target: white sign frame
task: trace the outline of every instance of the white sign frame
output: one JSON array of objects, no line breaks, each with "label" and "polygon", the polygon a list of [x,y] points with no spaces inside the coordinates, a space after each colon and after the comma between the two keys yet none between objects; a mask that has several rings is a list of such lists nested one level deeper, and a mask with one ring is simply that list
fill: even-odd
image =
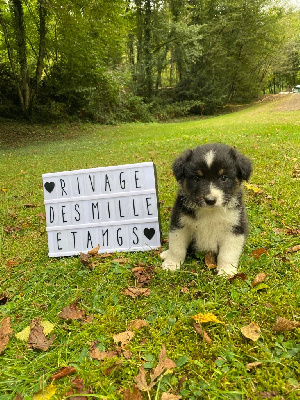
[{"label": "white sign frame", "polygon": [[100,245],[99,253],[107,253],[133,251],[145,251],[161,247],[161,236],[155,166],[151,161],[142,163],[50,173],[43,174],[44,201],[46,213],[46,228],[48,236],[49,257],[73,256],[82,253],[86,253],[93,248]]}]

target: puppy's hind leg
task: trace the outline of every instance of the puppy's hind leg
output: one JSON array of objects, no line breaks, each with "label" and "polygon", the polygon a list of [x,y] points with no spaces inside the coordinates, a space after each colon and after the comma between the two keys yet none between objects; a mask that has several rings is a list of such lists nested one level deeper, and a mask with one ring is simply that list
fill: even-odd
[{"label": "puppy's hind leg", "polygon": [[162,265],[162,269],[174,271],[180,268],[180,267],[184,262],[186,255],[187,250],[190,240],[190,236],[188,231],[186,227],[179,229],[171,230],[169,234],[169,249],[163,252],[160,256],[164,261]]}]

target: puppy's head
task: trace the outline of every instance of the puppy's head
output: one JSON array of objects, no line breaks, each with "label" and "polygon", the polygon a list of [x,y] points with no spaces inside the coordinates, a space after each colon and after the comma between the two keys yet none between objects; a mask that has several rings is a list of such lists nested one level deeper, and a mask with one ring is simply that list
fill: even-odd
[{"label": "puppy's head", "polygon": [[242,181],[249,179],[252,171],[252,165],[250,160],[235,149],[223,144],[205,144],[207,145],[199,146],[192,150],[187,150],[176,159],[173,164],[173,172],[184,194],[189,201],[196,206],[207,207],[218,207],[227,205],[239,189]]}]

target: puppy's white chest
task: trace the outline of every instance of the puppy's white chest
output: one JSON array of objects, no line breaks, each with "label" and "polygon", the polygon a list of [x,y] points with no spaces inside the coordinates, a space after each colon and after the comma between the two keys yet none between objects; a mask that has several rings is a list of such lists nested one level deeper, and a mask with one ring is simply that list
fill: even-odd
[{"label": "puppy's white chest", "polygon": [[239,211],[235,209],[231,211],[223,207],[219,208],[200,208],[196,213],[196,218],[192,218],[184,215],[181,220],[183,225],[187,226],[191,236],[191,241],[194,242],[196,250],[201,251],[212,251],[216,253],[222,242],[230,235],[232,235],[232,227],[237,224],[239,217]]}]

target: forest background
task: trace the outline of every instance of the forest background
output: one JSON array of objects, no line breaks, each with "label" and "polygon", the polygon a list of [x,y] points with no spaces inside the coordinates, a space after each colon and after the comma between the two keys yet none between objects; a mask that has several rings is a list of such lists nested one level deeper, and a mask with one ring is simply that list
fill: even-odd
[{"label": "forest background", "polygon": [[0,0],[0,118],[11,119],[21,118],[49,122],[68,118],[90,120],[107,124],[119,122],[164,120],[189,115],[207,115],[226,111],[229,104],[241,104],[249,102],[263,94],[289,91],[300,82],[300,10],[294,2],[274,0],[37,0]]}]

